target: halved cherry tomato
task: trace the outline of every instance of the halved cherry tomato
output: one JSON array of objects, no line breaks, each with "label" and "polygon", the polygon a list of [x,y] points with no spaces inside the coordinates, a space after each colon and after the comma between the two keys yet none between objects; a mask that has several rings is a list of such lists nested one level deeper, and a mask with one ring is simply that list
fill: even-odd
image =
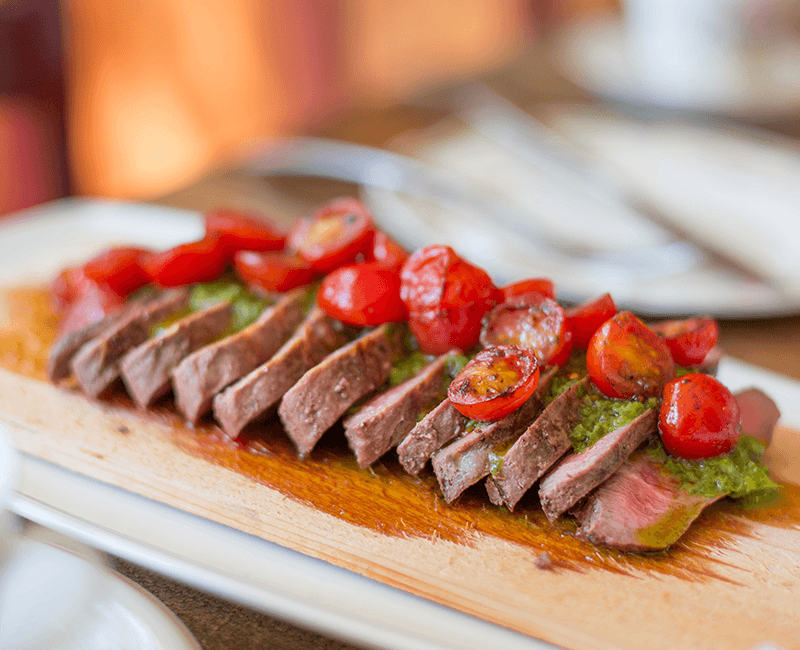
[{"label": "halved cherry tomato", "polygon": [[551,299],[555,299],[555,290],[554,283],[549,278],[532,278],[514,283],[501,288],[505,300],[520,295],[533,292],[537,292],[542,294]]},{"label": "halved cherry tomato", "polygon": [[516,345],[504,345],[491,347],[481,351],[470,361],[464,367],[448,387],[448,396],[454,407],[465,416],[479,421],[491,421],[499,419],[513,412],[532,396],[539,382],[539,369],[535,353],[532,349]]},{"label": "halved cherry tomato", "polygon": [[144,256],[141,261],[141,266],[148,276],[151,282],[163,287],[179,286],[199,282],[206,282],[218,278],[224,270],[228,262],[227,253],[218,235],[209,235],[201,240],[177,246],[169,250]]},{"label": "halved cherry tomato", "polygon": [[65,307],[59,328],[62,334],[71,331],[79,329],[98,321],[122,307],[126,301],[125,297],[111,290],[108,286],[99,284],[92,281],[89,281],[82,286],[80,294],[76,294],[71,303]]},{"label": "halved cherry tomato", "polygon": [[617,313],[617,308],[609,293],[607,293],[593,300],[565,310],[573,337],[574,346],[581,349],[586,349],[593,334],[602,324]]},{"label": "halved cherry tomato", "polygon": [[409,309],[409,324],[423,351],[430,354],[442,354],[455,347],[466,351],[478,342],[482,316],[496,304],[501,295],[485,271],[464,261],[449,246],[430,246],[414,253],[403,266],[401,273],[401,298]]},{"label": "halved cherry tomato", "polygon": [[400,297],[400,278],[397,272],[376,263],[365,263],[340,267],[326,276],[322,282],[317,300],[320,307],[331,316],[351,325],[364,326],[372,326],[390,322],[404,322],[408,316],[406,308]]},{"label": "halved cherry tomato", "polygon": [[702,363],[708,353],[717,343],[719,328],[717,322],[709,317],[697,317],[684,320],[663,321],[649,325],[657,333],[662,336],[676,363],[682,366],[693,366]]},{"label": "halved cherry tomato", "polygon": [[318,274],[296,255],[290,255],[275,253],[262,253],[251,251],[240,251],[234,255],[234,266],[237,274],[246,283],[268,292],[285,292],[297,287],[308,285],[315,280]]},{"label": "halved cherry tomato", "polygon": [[286,235],[283,230],[264,216],[255,213],[229,209],[219,209],[205,214],[206,235],[219,235],[225,248],[230,256],[241,250],[266,251],[280,251],[285,247]]},{"label": "halved cherry tomato", "polygon": [[659,415],[659,429],[663,443],[670,454],[688,459],[708,458],[730,452],[736,445],[740,436],[740,409],[736,400],[728,389],[715,378],[703,373],[691,373],[668,382],[664,389],[664,396]]},{"label": "halved cherry tomato", "polygon": [[403,265],[409,256],[409,253],[382,231],[376,230],[374,236],[372,254],[372,259],[383,266],[394,269],[399,273]]},{"label": "halved cherry tomato", "polygon": [[485,346],[516,344],[531,348],[535,353],[540,366],[563,365],[569,357],[572,347],[572,339],[564,309],[555,301],[538,292],[533,292],[512,297],[494,308],[485,316],[480,337],[481,343]]},{"label": "halved cherry tomato", "polygon": [[94,257],[84,265],[84,272],[87,278],[101,284],[105,284],[113,291],[121,295],[125,296],[147,284],[149,280],[147,273],[141,267],[142,260],[152,252],[141,248],[129,247],[116,247],[104,251]]},{"label": "halved cherry tomato", "polygon": [[374,228],[371,216],[367,208],[355,198],[341,198],[326,204],[299,220],[289,232],[287,243],[289,249],[296,252],[314,271],[327,272],[340,266],[354,262],[359,255],[368,255],[371,251]]},{"label": "halved cherry tomato", "polygon": [[675,365],[670,352],[663,340],[629,311],[621,311],[602,325],[591,338],[587,352],[587,367],[590,378],[600,391],[609,397],[618,398],[650,397],[659,396],[665,384],[675,376]]}]

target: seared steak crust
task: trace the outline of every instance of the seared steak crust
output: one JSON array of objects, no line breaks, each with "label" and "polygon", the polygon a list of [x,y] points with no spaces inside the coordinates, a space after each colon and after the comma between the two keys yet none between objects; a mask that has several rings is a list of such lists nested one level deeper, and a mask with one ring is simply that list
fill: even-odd
[{"label": "seared steak crust", "polygon": [[410,474],[417,477],[433,454],[445,444],[457,436],[469,420],[456,410],[447,397],[441,403],[416,424],[397,448],[398,457],[403,468]]}]

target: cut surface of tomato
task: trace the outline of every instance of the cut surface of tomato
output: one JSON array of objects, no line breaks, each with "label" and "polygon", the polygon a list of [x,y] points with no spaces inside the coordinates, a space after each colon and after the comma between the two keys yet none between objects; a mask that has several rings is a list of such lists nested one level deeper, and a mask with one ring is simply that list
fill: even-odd
[{"label": "cut surface of tomato", "polygon": [[265,216],[251,212],[229,209],[219,209],[206,213],[205,218],[206,235],[218,235],[229,256],[241,250],[266,251],[279,251],[284,248],[286,240],[286,233],[273,222],[269,220]]},{"label": "cut surface of tomato", "polygon": [[372,259],[383,266],[396,270],[399,273],[403,265],[409,256],[408,252],[382,231],[376,230],[374,235],[372,255]]},{"label": "cut surface of tomato", "polygon": [[454,407],[465,416],[479,421],[491,421],[499,419],[513,412],[532,396],[539,382],[539,369],[535,354],[530,348],[514,345],[492,346],[481,351],[471,360],[465,366],[448,387],[448,396]]},{"label": "cut surface of tomato", "polygon": [[638,397],[659,397],[664,385],[675,376],[675,365],[670,352],[663,340],[631,312],[621,311],[602,325],[591,338],[587,352],[587,368],[590,378],[600,391],[609,397],[626,399]]},{"label": "cut surface of tomato", "polygon": [[356,198],[341,198],[328,203],[300,219],[290,231],[287,240],[287,247],[298,254],[313,270],[325,273],[344,265],[354,262],[359,255],[371,256],[374,227],[369,210]]},{"label": "cut surface of tomato", "polygon": [[617,307],[610,295],[607,293],[595,299],[565,310],[572,335],[574,346],[581,349],[586,349],[593,334],[602,324],[617,313]]},{"label": "cut surface of tomato", "polygon": [[261,253],[253,251],[240,251],[234,255],[234,267],[238,276],[247,284],[267,292],[285,292],[298,287],[310,284],[318,277],[317,273],[309,267],[307,263],[296,255],[289,255],[277,253]]},{"label": "cut surface of tomato", "polygon": [[220,238],[216,235],[210,235],[201,240],[177,246],[171,249],[158,253],[153,253],[142,258],[141,265],[151,282],[163,287],[180,286],[193,283],[210,281],[219,277],[225,269],[228,262],[227,253],[221,243]]},{"label": "cut surface of tomato", "polygon": [[555,289],[553,281],[547,278],[532,278],[513,283],[500,289],[503,295],[504,300],[527,293],[536,292],[540,293],[551,299],[555,299]]},{"label": "cut surface of tomato", "polygon": [[659,431],[665,447],[669,453],[682,458],[691,459],[709,458],[732,451],[740,436],[740,410],[737,402],[728,389],[715,378],[703,373],[691,373],[667,382],[659,415]]},{"label": "cut surface of tomato", "polygon": [[717,322],[709,317],[697,317],[684,320],[671,320],[650,324],[651,329],[662,336],[676,363],[686,367],[701,364],[708,353],[717,344],[719,329]]},{"label": "cut surface of tomato", "polygon": [[365,263],[340,267],[329,274],[323,279],[317,298],[319,306],[331,316],[348,324],[360,326],[373,326],[389,322],[404,322],[407,318],[407,310],[400,298],[400,278],[398,273],[377,263]]},{"label": "cut surface of tomato", "polygon": [[534,351],[541,367],[552,365],[563,365],[569,357],[572,347],[572,341],[564,309],[555,301],[538,292],[533,292],[515,296],[496,306],[485,316],[480,336],[481,343],[486,346],[513,344],[520,345],[530,348]]},{"label": "cut surface of tomato", "polygon": [[106,285],[113,291],[121,295],[125,296],[142,287],[150,281],[147,274],[143,269],[140,262],[152,252],[144,249],[132,247],[115,247],[104,251],[94,257],[83,266],[85,276],[96,283]]}]

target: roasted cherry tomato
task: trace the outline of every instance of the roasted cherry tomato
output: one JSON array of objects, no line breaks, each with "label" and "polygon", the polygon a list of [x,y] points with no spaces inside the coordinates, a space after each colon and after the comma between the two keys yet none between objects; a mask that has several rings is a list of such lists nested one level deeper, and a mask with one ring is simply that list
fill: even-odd
[{"label": "roasted cherry tomato", "polygon": [[313,270],[325,273],[338,267],[355,261],[359,255],[370,256],[374,230],[371,216],[367,208],[355,198],[341,198],[324,205],[298,221],[288,235],[287,245],[290,250],[295,251]]},{"label": "roasted cherry tomato", "polygon": [[539,382],[539,368],[534,351],[526,347],[515,345],[504,345],[490,347],[478,353],[462,370],[451,383],[448,389],[448,396],[454,407],[465,416],[479,421],[491,421],[499,419],[513,412],[532,396]]},{"label": "roasted cherry tomato", "polygon": [[682,366],[693,366],[702,363],[708,353],[717,343],[719,328],[717,322],[709,317],[697,317],[684,320],[663,321],[649,325],[655,332],[662,336],[676,363]]},{"label": "roasted cherry tomato", "polygon": [[286,236],[283,230],[263,216],[255,213],[228,209],[220,209],[205,214],[206,235],[219,235],[230,257],[240,250],[267,251],[280,251],[285,247]]},{"label": "roasted cherry tomato", "polygon": [[234,255],[234,266],[237,274],[246,284],[257,287],[268,292],[285,292],[297,287],[304,286],[314,281],[318,274],[310,268],[307,263],[295,255],[289,255],[274,253],[262,253],[251,251],[240,251]]},{"label": "roasted cherry tomato", "polygon": [[56,277],[51,286],[51,292],[56,310],[60,312],[64,311],[85,291],[87,287],[95,283],[87,278],[82,267],[67,267]]},{"label": "roasted cherry tomato", "polygon": [[125,296],[147,284],[149,280],[147,273],[142,269],[141,261],[152,252],[143,249],[131,247],[119,247],[109,249],[99,254],[84,265],[84,275],[95,282],[106,285],[113,291],[121,295]]},{"label": "roasted cherry tomato", "polygon": [[351,325],[364,326],[373,326],[389,322],[401,322],[406,320],[408,315],[406,308],[400,297],[400,278],[398,273],[375,262],[340,267],[326,276],[322,282],[318,296],[318,304],[329,315]]},{"label": "roasted cherry tomato", "polygon": [[653,397],[660,395],[664,385],[675,376],[675,365],[670,352],[663,340],[630,312],[622,311],[604,323],[592,336],[587,352],[587,367],[589,376],[598,389],[606,395],[615,398]]},{"label": "roasted cherry tomato", "polygon": [[76,295],[70,304],[65,307],[60,324],[60,332],[64,333],[79,329],[98,321],[117,310],[126,303],[126,298],[103,285],[90,281],[82,286],[81,293]]},{"label": "roasted cherry tomato", "polygon": [[484,317],[480,340],[484,346],[515,344],[531,348],[535,353],[540,366],[563,365],[569,357],[572,347],[572,341],[564,309],[555,301],[538,292],[534,292],[512,297],[493,309]]},{"label": "roasted cherry tomato", "polygon": [[378,263],[385,267],[391,268],[399,272],[409,256],[409,253],[382,231],[377,230],[374,235],[372,254],[372,259]]},{"label": "roasted cherry tomato", "polygon": [[478,342],[482,317],[502,297],[485,271],[464,261],[449,246],[430,246],[414,253],[403,266],[401,273],[401,298],[409,310],[409,324],[423,351],[430,354],[442,354],[455,347],[464,350],[471,348]]},{"label": "roasted cherry tomato", "polygon": [[532,278],[514,283],[500,288],[505,300],[520,295],[533,292],[537,292],[542,294],[551,299],[555,299],[555,290],[554,283],[549,278]]},{"label": "roasted cherry tomato", "polygon": [[202,240],[177,246],[164,252],[150,254],[142,258],[141,265],[151,282],[163,287],[179,286],[199,282],[205,282],[213,280],[219,277],[225,269],[228,262],[227,253],[218,235],[208,235]]},{"label": "roasted cherry tomato", "polygon": [[607,293],[593,300],[565,310],[572,335],[574,346],[581,349],[586,349],[593,334],[602,324],[617,313],[617,308],[609,293]]},{"label": "roasted cherry tomato", "polygon": [[692,459],[708,458],[730,452],[737,444],[740,434],[740,407],[730,391],[714,377],[703,373],[693,373],[676,378],[665,385],[659,416],[659,428],[662,440],[668,452],[681,458]]}]

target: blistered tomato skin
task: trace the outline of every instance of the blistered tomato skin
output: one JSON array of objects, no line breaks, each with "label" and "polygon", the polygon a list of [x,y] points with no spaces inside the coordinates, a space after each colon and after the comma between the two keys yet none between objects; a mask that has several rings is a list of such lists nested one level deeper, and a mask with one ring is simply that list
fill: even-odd
[{"label": "blistered tomato skin", "polygon": [[201,240],[177,246],[166,251],[145,256],[141,261],[141,266],[151,282],[162,287],[180,286],[197,282],[207,282],[218,278],[228,265],[228,256],[218,235],[209,235]]},{"label": "blistered tomato skin", "polygon": [[655,323],[650,326],[654,331],[662,336],[676,363],[685,367],[695,366],[702,363],[708,353],[717,344],[719,329],[717,322],[709,317],[697,317],[684,320],[666,321]]},{"label": "blistered tomato skin", "polygon": [[341,267],[326,276],[322,282],[318,296],[318,304],[329,315],[345,323],[358,326],[374,326],[389,322],[404,322],[407,318],[407,312],[404,304],[400,299],[400,279],[397,272],[376,263],[367,263]]},{"label": "blistered tomato skin", "polygon": [[227,209],[219,209],[205,214],[206,235],[219,235],[230,258],[237,252],[241,250],[264,251],[280,251],[285,247],[286,236],[282,229],[262,215],[246,211]]},{"label": "blistered tomato skin", "polygon": [[400,272],[404,263],[409,258],[409,253],[382,231],[376,229],[373,242],[372,259],[383,266],[394,270]]},{"label": "blistered tomato skin", "polygon": [[269,292],[283,292],[312,283],[317,277],[316,272],[309,268],[306,262],[295,255],[287,255],[279,253],[263,253],[252,251],[240,251],[234,255],[234,266],[236,273],[247,285]]},{"label": "blistered tomato skin", "polygon": [[572,335],[574,347],[581,349],[587,349],[589,342],[595,331],[605,322],[617,313],[617,307],[609,293],[607,293],[593,300],[565,310]]},{"label": "blistered tomato skin", "polygon": [[83,269],[86,277],[100,285],[105,285],[119,295],[126,296],[147,284],[148,278],[141,265],[142,260],[152,253],[145,249],[133,247],[116,247],[104,251],[87,262]]},{"label": "blistered tomato skin", "polygon": [[555,299],[555,287],[553,281],[548,278],[533,278],[513,283],[501,288],[504,300],[520,295],[533,292],[537,292],[542,294],[551,299]]},{"label": "blistered tomato skin", "polygon": [[587,351],[587,370],[592,381],[601,392],[610,397],[624,399],[659,396],[665,384],[675,376],[675,365],[670,352],[663,340],[631,312],[622,311],[604,323],[592,336]]},{"label": "blistered tomato skin", "polygon": [[670,454],[687,459],[700,459],[713,457],[732,451],[737,444],[740,434],[740,408],[730,391],[714,377],[703,373],[691,373],[668,382],[664,389],[664,395],[659,415],[659,431],[665,447]]},{"label": "blistered tomato skin", "polygon": [[448,389],[448,396],[454,407],[465,416],[480,421],[494,421],[512,413],[531,397],[538,385],[539,379],[539,369],[535,354],[531,349],[514,345],[491,347],[481,351],[467,364],[451,383]]}]

